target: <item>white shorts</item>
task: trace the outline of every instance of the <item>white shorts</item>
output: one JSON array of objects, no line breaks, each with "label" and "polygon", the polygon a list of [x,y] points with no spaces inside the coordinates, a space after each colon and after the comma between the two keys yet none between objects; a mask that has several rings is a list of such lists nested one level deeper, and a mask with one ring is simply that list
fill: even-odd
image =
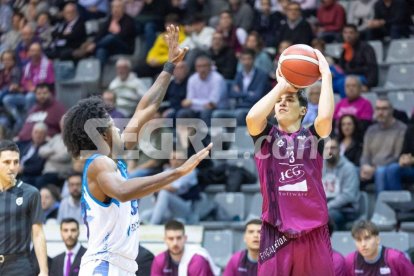
[{"label": "white shorts", "polygon": [[135,273],[130,272],[125,270],[106,261],[100,260],[94,260],[86,263],[80,267],[79,276],[135,276]]}]

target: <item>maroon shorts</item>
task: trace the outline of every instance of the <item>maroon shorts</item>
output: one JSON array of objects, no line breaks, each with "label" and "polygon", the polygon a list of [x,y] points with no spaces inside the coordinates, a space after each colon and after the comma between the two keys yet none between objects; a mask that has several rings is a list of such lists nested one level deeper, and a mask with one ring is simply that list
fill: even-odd
[{"label": "maroon shorts", "polygon": [[313,276],[317,275],[330,276],[334,276],[334,269],[331,244],[327,225],[315,229],[308,233],[297,238],[289,238],[268,223],[263,222],[261,232],[260,248],[258,268],[258,275],[271,276]]}]

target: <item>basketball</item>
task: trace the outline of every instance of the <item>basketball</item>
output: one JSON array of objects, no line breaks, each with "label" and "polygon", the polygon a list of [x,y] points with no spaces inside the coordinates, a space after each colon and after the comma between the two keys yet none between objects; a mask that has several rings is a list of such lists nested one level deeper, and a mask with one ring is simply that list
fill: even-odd
[{"label": "basketball", "polygon": [[316,54],[313,48],[307,45],[303,44],[297,44],[289,47],[283,51],[280,57],[279,62],[279,66],[281,75],[292,85],[298,88],[303,88],[307,87],[311,85],[320,79],[319,62]]}]

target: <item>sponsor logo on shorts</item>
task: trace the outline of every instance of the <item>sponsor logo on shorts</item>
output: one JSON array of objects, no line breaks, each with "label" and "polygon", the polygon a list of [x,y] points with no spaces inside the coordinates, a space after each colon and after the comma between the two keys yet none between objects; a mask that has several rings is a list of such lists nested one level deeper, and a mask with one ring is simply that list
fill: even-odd
[{"label": "sponsor logo on shorts", "polygon": [[260,257],[262,261],[264,261],[275,254],[278,248],[280,248],[288,242],[288,238],[287,240],[286,236],[282,235],[282,236],[277,239],[276,239],[274,244],[266,248],[261,252],[260,253]]}]

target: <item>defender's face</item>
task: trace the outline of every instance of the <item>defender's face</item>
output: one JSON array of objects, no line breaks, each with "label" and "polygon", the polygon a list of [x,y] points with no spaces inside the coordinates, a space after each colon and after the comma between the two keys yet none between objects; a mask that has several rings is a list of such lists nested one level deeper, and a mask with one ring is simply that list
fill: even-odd
[{"label": "defender's face", "polygon": [[164,240],[171,255],[179,255],[183,253],[184,247],[187,240],[187,237],[182,230],[168,230],[166,231],[165,232],[165,236]]},{"label": "defender's face", "polygon": [[306,112],[305,108],[300,106],[298,98],[296,94],[289,92],[285,92],[287,93],[282,94],[278,99],[275,106],[275,115],[278,122],[289,121],[293,121],[300,120],[302,115],[303,116],[304,116]]},{"label": "defender's face", "polygon": [[374,236],[367,232],[365,232],[359,237],[355,238],[355,242],[357,249],[357,250],[365,259],[369,260],[373,260],[378,254],[378,250],[380,242],[380,240],[378,236]]},{"label": "defender's face", "polygon": [[257,251],[259,250],[260,242],[260,235],[261,225],[255,224],[252,224],[248,225],[245,231],[244,238],[244,240],[248,249]]}]

